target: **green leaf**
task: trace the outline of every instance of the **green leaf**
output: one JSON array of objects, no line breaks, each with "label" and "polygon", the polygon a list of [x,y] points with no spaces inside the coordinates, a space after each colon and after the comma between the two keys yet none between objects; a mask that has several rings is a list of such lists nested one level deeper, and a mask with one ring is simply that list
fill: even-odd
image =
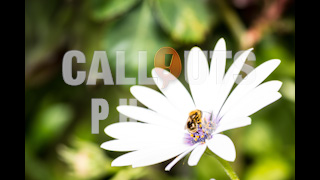
[{"label": "green leaf", "polygon": [[208,31],[210,27],[210,14],[206,8],[206,4],[202,1],[196,0],[174,0],[176,1],[168,0],[159,0],[155,3],[156,9],[156,14],[158,17],[160,23],[165,30],[169,32],[173,39],[184,42],[189,43],[197,43],[202,42],[205,38]]},{"label": "green leaf", "polygon": [[261,119],[255,118],[255,120],[246,131],[244,135],[244,139],[243,146],[245,151],[252,155],[257,155],[269,152],[273,150],[276,142],[277,141],[274,137],[272,133],[271,127]]},{"label": "green leaf", "polygon": [[150,72],[154,64],[153,63],[154,56],[158,50],[162,47],[171,45],[168,40],[168,39],[159,29],[152,15],[151,9],[147,1],[145,1],[132,12],[126,16],[114,23],[111,27],[106,30],[106,34],[104,38],[104,47],[107,51],[110,64],[111,67],[115,67],[116,51],[125,51],[125,66],[128,77],[137,76],[137,73],[139,61],[139,51],[147,51],[147,61],[148,67],[147,72]]},{"label": "green leaf", "polygon": [[34,122],[32,128],[31,126],[30,138],[35,149],[39,148],[41,146],[46,145],[51,142],[60,137],[71,121],[73,116],[73,112],[71,107],[67,104],[57,103],[58,104],[43,105],[39,110],[39,112],[35,118]]},{"label": "green leaf", "polygon": [[104,1],[98,0],[92,0],[94,1],[89,1],[91,2],[92,12],[92,17],[96,20],[104,20],[113,18],[124,13],[134,6],[138,1],[139,0],[128,0],[124,1],[114,0],[108,0]]},{"label": "green leaf", "polygon": [[273,156],[268,156],[264,158],[259,159],[258,161],[251,165],[247,172],[244,179],[251,180],[279,180],[290,179],[290,176],[291,170],[288,163],[284,159],[277,155],[271,155]]}]

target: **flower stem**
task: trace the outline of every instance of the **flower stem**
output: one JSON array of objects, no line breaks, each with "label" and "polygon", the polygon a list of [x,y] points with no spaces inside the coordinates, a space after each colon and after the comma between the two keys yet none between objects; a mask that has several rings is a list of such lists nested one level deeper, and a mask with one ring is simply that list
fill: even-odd
[{"label": "flower stem", "polygon": [[209,155],[217,159],[221,165],[222,165],[225,171],[230,178],[232,180],[240,180],[239,178],[228,162],[225,160],[216,155],[211,151],[207,149],[206,152]]}]

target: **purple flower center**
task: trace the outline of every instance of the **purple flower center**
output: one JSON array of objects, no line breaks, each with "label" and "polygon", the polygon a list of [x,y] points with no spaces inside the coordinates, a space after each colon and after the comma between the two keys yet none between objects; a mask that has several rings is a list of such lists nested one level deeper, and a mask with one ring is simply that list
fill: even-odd
[{"label": "purple flower center", "polygon": [[206,139],[211,139],[213,131],[215,130],[217,125],[213,119],[211,113],[206,112],[202,111],[201,123],[200,124],[196,124],[197,126],[197,131],[195,132],[190,132],[186,133],[185,138],[185,143],[191,145],[193,145],[197,143],[205,143]]}]

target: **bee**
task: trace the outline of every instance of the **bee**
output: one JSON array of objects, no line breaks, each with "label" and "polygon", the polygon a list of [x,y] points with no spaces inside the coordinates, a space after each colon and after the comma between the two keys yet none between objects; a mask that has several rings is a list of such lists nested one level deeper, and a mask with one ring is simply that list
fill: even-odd
[{"label": "bee", "polygon": [[201,125],[202,112],[199,110],[194,110],[189,113],[189,116],[187,122],[185,126],[185,129],[189,130],[188,131],[188,132],[193,133],[197,132],[198,128],[198,124],[200,127]]}]

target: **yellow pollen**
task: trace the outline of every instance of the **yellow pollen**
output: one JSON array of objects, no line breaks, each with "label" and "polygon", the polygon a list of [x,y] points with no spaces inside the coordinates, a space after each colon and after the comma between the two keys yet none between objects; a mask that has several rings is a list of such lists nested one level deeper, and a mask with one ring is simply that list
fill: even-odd
[{"label": "yellow pollen", "polygon": [[193,139],[196,141],[199,139],[195,138]]},{"label": "yellow pollen", "polygon": [[194,137],[194,135],[192,134],[189,135],[192,137]]},{"label": "yellow pollen", "polygon": [[201,135],[201,138],[204,138],[204,135]]},{"label": "yellow pollen", "polygon": [[199,135],[197,135],[196,138],[199,138]]}]

